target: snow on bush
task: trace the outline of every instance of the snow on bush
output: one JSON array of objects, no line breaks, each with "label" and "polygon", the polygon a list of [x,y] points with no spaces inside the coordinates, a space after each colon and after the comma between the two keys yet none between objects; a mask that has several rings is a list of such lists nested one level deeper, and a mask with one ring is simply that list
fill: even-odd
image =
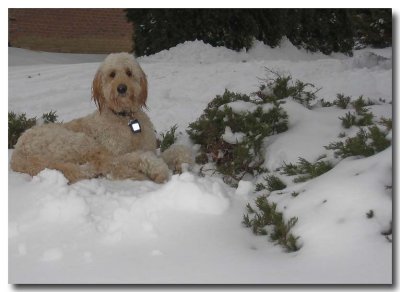
[{"label": "snow on bush", "polygon": [[282,133],[288,129],[287,124],[288,117],[282,106],[289,98],[296,101],[308,108],[316,97],[315,93],[318,91],[313,84],[295,80],[289,75],[282,75],[267,68],[267,72],[271,76],[263,80],[257,91],[250,96],[225,90],[224,96],[217,95],[207,106],[203,113],[197,121],[190,124],[188,133],[193,142],[200,145],[200,154],[197,161],[204,164],[208,162],[215,163],[216,170],[225,176],[225,181],[235,185],[247,174],[254,175],[262,171],[260,167],[263,162],[264,141],[267,137]]},{"label": "snow on bush", "polygon": [[245,138],[246,134],[239,132],[235,132],[234,134],[229,126],[227,126],[225,127],[225,131],[222,135],[221,138],[226,142],[229,144],[235,144],[242,143],[244,138]]},{"label": "snow on bush", "polygon": [[[244,175],[259,172],[259,168],[262,163],[262,155],[263,139],[268,136],[285,131],[287,128],[287,115],[281,108],[279,102],[274,102],[270,100],[253,99],[248,95],[234,93],[226,90],[223,95],[217,95],[208,105],[199,119],[189,125],[188,133],[193,142],[200,145],[200,152],[197,158],[197,162],[204,164],[209,162],[214,164],[217,171],[224,175],[225,181],[232,184],[236,184]],[[265,107],[269,110],[264,112],[264,106],[267,103],[272,103],[272,107]]]}]

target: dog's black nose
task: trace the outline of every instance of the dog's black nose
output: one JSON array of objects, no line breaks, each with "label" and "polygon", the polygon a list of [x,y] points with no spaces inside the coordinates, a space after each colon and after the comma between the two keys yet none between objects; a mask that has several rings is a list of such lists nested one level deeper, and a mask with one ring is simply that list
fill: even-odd
[{"label": "dog's black nose", "polygon": [[127,89],[127,86],[124,84],[119,84],[117,88],[118,93],[122,94],[126,93]]}]

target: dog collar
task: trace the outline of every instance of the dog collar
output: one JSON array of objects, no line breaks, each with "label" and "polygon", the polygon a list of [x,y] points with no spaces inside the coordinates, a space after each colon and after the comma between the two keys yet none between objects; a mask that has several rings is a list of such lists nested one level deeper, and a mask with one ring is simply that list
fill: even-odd
[{"label": "dog collar", "polygon": [[128,125],[131,130],[133,134],[139,133],[141,132],[141,128],[140,124],[138,120],[134,118],[134,113],[130,111],[125,111],[117,112],[111,109],[112,112],[116,115],[122,116],[124,117],[128,117],[133,118],[129,120]]},{"label": "dog collar", "polygon": [[117,112],[113,110],[110,110],[116,115],[122,116],[124,117],[128,117],[129,116],[130,118],[133,114],[133,112],[129,111],[125,111]]}]

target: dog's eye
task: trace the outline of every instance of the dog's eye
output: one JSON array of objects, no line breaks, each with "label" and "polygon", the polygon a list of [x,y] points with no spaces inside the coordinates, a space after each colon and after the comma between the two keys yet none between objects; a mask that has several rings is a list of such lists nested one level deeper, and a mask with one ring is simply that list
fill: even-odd
[{"label": "dog's eye", "polygon": [[116,74],[115,71],[113,71],[108,75],[112,78],[114,78]]},{"label": "dog's eye", "polygon": [[127,76],[130,77],[132,76],[132,72],[128,69],[126,72]]}]

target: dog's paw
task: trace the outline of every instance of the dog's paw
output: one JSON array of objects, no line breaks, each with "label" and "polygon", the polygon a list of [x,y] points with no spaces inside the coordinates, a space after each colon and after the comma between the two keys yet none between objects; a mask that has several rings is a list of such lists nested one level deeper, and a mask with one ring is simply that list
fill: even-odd
[{"label": "dog's paw", "polygon": [[152,180],[157,183],[162,183],[168,180],[169,178],[169,171],[168,167],[164,161],[160,158],[158,158],[155,154],[151,152],[146,152],[141,158],[144,169],[143,170],[146,175]]},{"label": "dog's paw", "polygon": [[166,182],[169,178],[169,172],[167,171],[163,171],[161,172],[155,172],[151,174],[149,174],[150,179],[154,181],[155,183],[159,183],[160,184]]},{"label": "dog's paw", "polygon": [[187,147],[183,145],[174,145],[161,154],[161,156],[171,170],[175,173],[181,173],[188,170],[194,163],[193,154],[190,148]]}]

